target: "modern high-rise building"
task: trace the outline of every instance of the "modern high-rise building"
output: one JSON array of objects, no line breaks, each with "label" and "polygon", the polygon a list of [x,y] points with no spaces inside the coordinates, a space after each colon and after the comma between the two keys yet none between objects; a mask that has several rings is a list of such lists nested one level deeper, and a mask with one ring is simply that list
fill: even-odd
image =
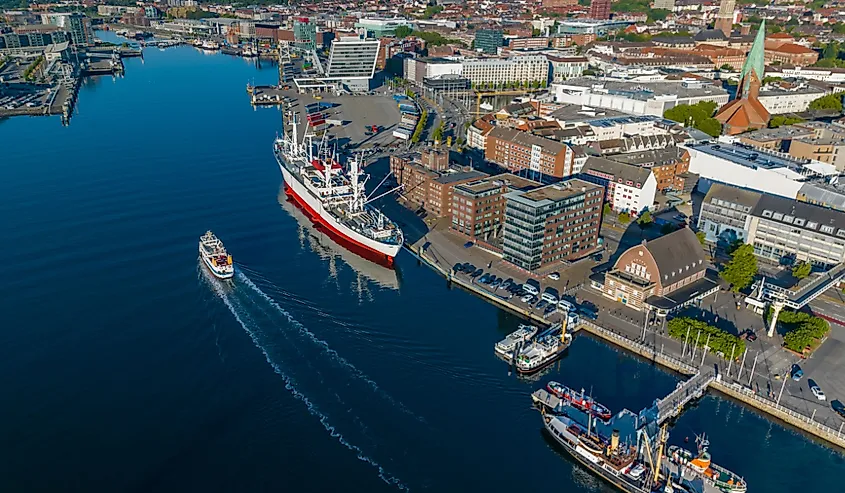
[{"label": "modern high-rise building", "polygon": [[611,0],[592,0],[590,6],[589,17],[592,19],[596,19],[603,20],[610,19],[611,5]]},{"label": "modern high-rise building", "polygon": [[479,29],[475,32],[474,45],[475,49],[483,52],[487,54],[497,54],[499,49],[503,44],[503,31],[499,29]]},{"label": "modern high-rise building", "polygon": [[715,22],[714,29],[721,31],[727,36],[730,36],[733,28],[733,24],[735,7],[735,0],[721,0],[719,11]]},{"label": "modern high-rise building", "polygon": [[93,44],[93,37],[90,19],[79,13],[46,13],[42,15],[42,23],[55,25],[62,28],[69,33],[72,44],[79,47],[84,47]]},{"label": "modern high-rise building", "polygon": [[368,90],[370,81],[375,73],[377,58],[380,44],[378,40],[370,39],[362,39],[355,37],[342,37],[331,44],[331,51],[326,73],[328,79],[338,79],[353,90]]},{"label": "modern high-rise building", "polygon": [[503,241],[503,259],[521,268],[533,271],[550,264],[583,257],[597,246],[603,199],[603,187],[578,179],[577,178],[528,191],[513,191],[505,195],[506,202]]},{"label": "modern high-rise building", "polygon": [[294,19],[294,45],[297,49],[308,52],[314,51],[316,48],[316,24],[310,22],[309,18],[302,17]]}]

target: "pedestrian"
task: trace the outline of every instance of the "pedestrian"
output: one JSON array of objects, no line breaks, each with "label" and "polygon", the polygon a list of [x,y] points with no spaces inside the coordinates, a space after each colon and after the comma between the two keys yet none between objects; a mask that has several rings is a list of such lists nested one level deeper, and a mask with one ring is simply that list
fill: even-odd
[{"label": "pedestrian", "polygon": [[492,261],[489,261],[487,267],[488,269],[491,268],[492,264]]}]

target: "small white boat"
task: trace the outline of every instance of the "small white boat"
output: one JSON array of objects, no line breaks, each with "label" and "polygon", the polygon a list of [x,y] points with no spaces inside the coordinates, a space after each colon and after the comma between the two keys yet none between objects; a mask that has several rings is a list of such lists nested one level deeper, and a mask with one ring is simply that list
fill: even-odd
[{"label": "small white boat", "polygon": [[233,261],[232,256],[228,254],[223,244],[211,231],[207,231],[199,240],[199,253],[204,263],[215,277],[222,279],[229,279],[233,277],[234,273]]},{"label": "small white boat", "polygon": [[529,341],[538,333],[539,329],[537,326],[520,324],[518,329],[510,334],[504,339],[495,344],[495,352],[501,356],[510,359],[512,356],[513,352],[519,345]]}]

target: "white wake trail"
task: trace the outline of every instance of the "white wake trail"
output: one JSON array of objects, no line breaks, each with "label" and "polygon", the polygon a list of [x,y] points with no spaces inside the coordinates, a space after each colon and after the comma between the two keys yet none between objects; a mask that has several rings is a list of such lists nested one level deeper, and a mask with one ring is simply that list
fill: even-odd
[{"label": "white wake trail", "polygon": [[292,377],[283,372],[280,366],[273,361],[266,349],[262,346],[255,333],[241,317],[235,305],[216,280],[209,280],[215,292],[229,309],[236,320],[247,333],[255,345],[264,355],[267,362],[283,380],[286,388],[294,397],[302,402],[310,414],[317,418],[327,432],[340,443],[350,450],[356,453],[357,458],[377,469],[379,477],[386,483],[394,486],[403,491],[410,491],[408,487],[397,478],[388,473],[383,467],[374,460],[366,455],[359,447],[347,441],[343,435],[330,423],[328,417],[317,408],[302,392],[297,389],[296,384]]},{"label": "white wake trail", "polygon": [[251,281],[243,272],[238,271],[236,274],[238,280],[251,289],[264,299],[293,325],[304,335],[308,337],[311,341],[320,346],[338,363],[351,371],[353,375],[363,381],[392,404],[407,414],[413,417],[419,421],[425,423],[425,419],[417,415],[410,410],[403,404],[395,399],[378,385],[375,381],[370,378],[363,372],[342,356],[335,350],[324,340],[318,337],[301,323],[292,316],[288,311],[283,308],[272,298]]}]

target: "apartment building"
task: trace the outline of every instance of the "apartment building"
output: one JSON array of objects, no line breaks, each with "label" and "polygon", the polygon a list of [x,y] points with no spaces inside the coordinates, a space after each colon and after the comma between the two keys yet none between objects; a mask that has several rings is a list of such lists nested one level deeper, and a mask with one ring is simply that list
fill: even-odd
[{"label": "apartment building", "polygon": [[503,259],[523,269],[533,271],[552,264],[581,257],[588,254],[596,248],[603,204],[601,187],[579,179],[572,179],[567,181],[545,186],[528,191],[514,191],[505,195],[506,202],[503,238]]},{"label": "apartment building", "polygon": [[488,132],[486,138],[485,159],[498,164],[514,172],[528,170],[540,174],[562,178],[574,174],[573,165],[574,155],[572,149],[566,144],[541,137],[525,132],[511,128],[497,127]]},{"label": "apartment building", "polygon": [[793,262],[808,262],[823,268],[828,268],[845,261],[845,212],[830,209],[773,195],[763,195],[750,213],[747,243],[752,244],[756,255],[776,263]]},{"label": "apartment building", "polygon": [[548,48],[549,44],[549,37],[527,37],[525,38],[514,38],[509,40],[508,48],[512,50],[536,50]]},{"label": "apartment building", "polygon": [[80,47],[85,47],[94,43],[94,37],[92,32],[90,19],[84,15],[79,13],[46,13],[41,14],[42,24],[50,24],[55,25],[68,32],[73,45]]},{"label": "apartment building", "polygon": [[652,208],[657,190],[657,179],[651,169],[628,164],[599,157],[588,157],[586,163],[580,173],[581,178],[604,187],[607,201],[616,212],[626,212],[636,216],[644,211]]},{"label": "apartment building", "polygon": [[500,246],[505,208],[505,194],[514,191],[527,191],[541,186],[541,184],[509,173],[505,173],[453,186],[452,203],[452,229],[473,239],[481,240],[492,246]]},{"label": "apartment building", "polygon": [[657,191],[682,191],[689,187],[686,182],[690,158],[689,152],[682,148],[672,146],[661,149],[651,150],[606,156],[609,159],[630,165],[651,169],[657,182]]}]

